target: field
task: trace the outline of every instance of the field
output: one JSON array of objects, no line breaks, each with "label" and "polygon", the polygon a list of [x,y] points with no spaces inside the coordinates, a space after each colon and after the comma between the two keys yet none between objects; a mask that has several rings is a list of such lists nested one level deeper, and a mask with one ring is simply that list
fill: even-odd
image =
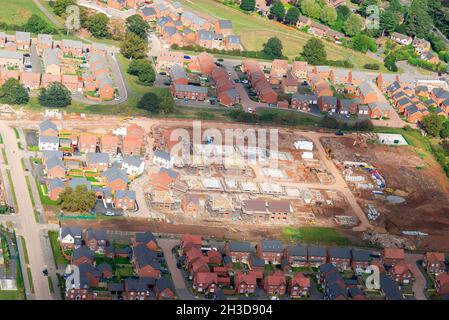
[{"label": "field", "polygon": [[10,24],[23,24],[27,22],[31,15],[36,14],[45,20],[50,24],[52,24],[47,18],[39,9],[32,0],[0,0],[0,5],[2,13],[0,17],[0,21]]},{"label": "field", "polygon": [[[235,33],[241,36],[242,42],[246,50],[261,50],[263,44],[269,37],[276,36],[282,41],[284,48],[283,53],[291,59],[299,55],[302,50],[304,44],[313,36],[305,32],[269,21],[265,18],[254,13],[250,15],[243,12],[216,2],[212,0],[197,0],[193,1],[187,0],[180,0],[183,6],[197,13],[205,18],[228,19],[233,22],[233,29]],[[355,68],[361,69],[364,64],[377,62],[363,54],[362,54],[326,41],[324,41],[329,60],[348,60],[354,64]]]},{"label": "field", "polygon": [[285,227],[282,233],[282,236],[285,240],[295,242],[299,242],[309,244],[324,244],[345,245],[349,245],[349,240],[338,232],[337,230],[332,228],[318,227],[311,227],[297,228]]},{"label": "field", "polygon": [[375,144],[368,144],[368,148],[362,148],[354,145],[354,140],[349,137],[339,138],[321,138],[325,148],[331,147],[333,158],[342,161],[362,161],[370,163],[380,170],[381,175],[385,178],[386,186],[392,194],[404,198],[405,202],[398,204],[391,203],[381,196],[375,196],[369,191],[357,190],[356,195],[361,206],[366,209],[367,204],[373,204],[380,213],[380,218],[374,222],[376,226],[383,228],[389,233],[398,234],[402,231],[421,231],[430,235],[421,239],[420,246],[443,250],[449,248],[449,243],[447,236],[449,229],[449,182],[440,166],[429,151],[425,139],[411,132],[404,132],[404,137],[413,145],[398,147],[393,147]]}]

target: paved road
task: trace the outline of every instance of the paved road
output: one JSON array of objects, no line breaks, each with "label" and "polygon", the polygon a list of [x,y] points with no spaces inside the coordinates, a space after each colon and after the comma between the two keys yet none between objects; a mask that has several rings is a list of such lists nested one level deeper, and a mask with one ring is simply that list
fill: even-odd
[{"label": "paved road", "polygon": [[181,271],[177,268],[176,264],[176,260],[171,250],[175,246],[179,244],[179,240],[169,239],[158,239],[158,243],[162,250],[163,250],[166,261],[173,280],[178,297],[182,300],[194,300],[195,298],[187,288],[184,277]]},{"label": "paved road", "polygon": [[423,258],[422,254],[406,254],[405,257],[406,262],[410,265],[411,269],[412,272],[415,277],[415,281],[413,285],[413,291],[416,299],[419,300],[427,300],[426,296],[424,292],[427,282],[425,277],[417,265],[417,261],[422,260]]},{"label": "paved road", "polygon": [[4,122],[0,122],[0,131],[3,138],[12,176],[14,177],[14,186],[17,197],[19,199],[17,211],[19,216],[19,220],[20,228],[18,233],[24,237],[26,242],[35,292],[36,299],[42,299],[49,300],[54,298],[49,291],[48,282],[47,278],[41,272],[48,263],[44,258],[43,250],[40,239],[40,232],[34,219],[34,210],[29,195],[20,159],[20,153],[17,145],[17,141],[13,129]]}]

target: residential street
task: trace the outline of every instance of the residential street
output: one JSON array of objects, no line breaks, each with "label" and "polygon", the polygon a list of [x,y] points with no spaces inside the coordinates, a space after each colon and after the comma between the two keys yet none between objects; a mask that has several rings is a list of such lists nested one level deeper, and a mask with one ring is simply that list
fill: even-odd
[{"label": "residential street", "polygon": [[7,125],[4,121],[0,121],[0,132],[3,138],[5,148],[9,163],[15,191],[18,200],[18,208],[16,208],[18,219],[18,234],[23,236],[26,242],[29,260],[29,265],[32,275],[36,299],[44,299],[49,300],[55,298],[49,293],[48,281],[46,277],[42,274],[42,270],[47,266],[51,264],[53,260],[48,261],[43,257],[45,256],[41,241],[40,233],[40,229],[34,218],[34,210],[29,195],[25,178],[24,172],[21,165],[19,149],[17,145],[17,141],[13,129]]},{"label": "residential street", "polygon": [[417,261],[422,260],[423,258],[424,257],[420,254],[412,254],[410,253],[405,255],[405,259],[408,264],[410,265],[412,273],[413,273],[415,277],[415,281],[413,285],[413,291],[415,295],[416,300],[426,300],[426,296],[424,292],[427,282],[425,277],[420,270],[417,265]]}]

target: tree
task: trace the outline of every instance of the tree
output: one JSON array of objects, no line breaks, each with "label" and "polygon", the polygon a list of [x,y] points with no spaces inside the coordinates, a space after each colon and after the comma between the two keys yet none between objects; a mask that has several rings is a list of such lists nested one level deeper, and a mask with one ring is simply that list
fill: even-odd
[{"label": "tree", "polygon": [[322,8],[320,15],[320,17],[321,21],[328,25],[333,25],[337,19],[337,13],[336,9],[330,6],[326,5]]},{"label": "tree", "polygon": [[71,102],[71,93],[64,85],[59,82],[55,82],[51,84],[46,88],[41,88],[39,96],[39,102],[42,106],[47,107],[51,107],[56,108],[69,106]]},{"label": "tree", "polygon": [[55,14],[59,16],[63,16],[66,12],[66,8],[71,5],[76,5],[76,0],[56,0],[53,5],[53,10]]},{"label": "tree", "polygon": [[304,59],[310,64],[315,65],[320,65],[325,63],[327,59],[327,55],[324,44],[320,39],[314,38],[310,38],[304,46],[303,51],[301,54]]},{"label": "tree", "polygon": [[275,1],[270,8],[270,13],[275,16],[278,20],[280,20],[284,19],[285,15],[285,8],[282,2],[280,1]]},{"label": "tree", "polygon": [[264,44],[263,45],[263,52],[269,56],[273,58],[278,58],[282,57],[282,52],[283,46],[281,40],[276,37],[272,37],[268,39],[268,41]]},{"label": "tree", "polygon": [[54,32],[54,28],[50,25],[42,18],[41,17],[36,15],[37,14],[33,14],[28,20],[26,24],[24,26],[24,30],[35,34],[44,33],[50,34]]},{"label": "tree", "polygon": [[384,59],[384,65],[387,69],[391,71],[396,72],[398,71],[398,68],[396,64],[396,58],[394,53],[389,53]]},{"label": "tree", "polygon": [[151,85],[154,83],[155,79],[155,73],[152,65],[150,61],[149,60],[141,59],[136,59],[131,62],[128,68],[127,72],[130,74],[138,76],[138,79],[141,84],[147,85]]},{"label": "tree", "polygon": [[403,7],[400,1],[401,0],[390,0],[388,8],[389,11],[402,13],[403,11]]},{"label": "tree", "polygon": [[371,6],[375,6],[379,7],[379,0],[364,0],[359,7],[357,11],[363,16],[366,16],[370,14],[369,10],[368,12],[367,9],[367,8]]},{"label": "tree", "polygon": [[351,14],[344,24],[343,31],[349,36],[353,36],[358,33],[364,29],[364,22],[361,16],[356,14]]},{"label": "tree", "polygon": [[254,11],[255,9],[255,0],[242,0],[240,6],[241,9],[247,11]]},{"label": "tree", "polygon": [[61,209],[70,212],[88,212],[92,210],[96,203],[96,199],[95,192],[87,189],[86,185],[79,185],[74,189],[68,185],[65,190],[62,192],[59,197],[61,204]]},{"label": "tree", "polygon": [[287,11],[287,12],[285,16],[285,21],[289,24],[293,24],[294,26],[298,20],[300,13],[299,9],[297,7],[293,6]]},{"label": "tree", "polygon": [[337,8],[337,13],[338,19],[344,21],[348,18],[351,13],[351,10],[346,5],[342,5]]},{"label": "tree", "polygon": [[353,37],[351,41],[351,45],[354,50],[366,53],[369,49],[372,53],[377,51],[377,45],[374,39],[364,34],[360,33],[357,34],[357,35]]},{"label": "tree", "polygon": [[413,0],[408,11],[407,17],[405,22],[407,33],[412,36],[415,36],[421,38],[425,38],[431,29],[433,24],[432,19],[427,11],[427,0]]},{"label": "tree", "polygon": [[331,117],[327,115],[325,115],[321,122],[321,125],[326,128],[335,129],[339,128],[339,122],[333,117]]},{"label": "tree", "polygon": [[124,40],[121,44],[121,52],[126,58],[133,59],[140,59],[145,57],[146,56],[147,48],[147,42],[143,39],[134,33],[130,32],[125,35],[125,39]]},{"label": "tree", "polygon": [[150,27],[147,21],[146,21],[139,15],[136,14],[131,16],[126,19],[126,28],[128,32],[130,32],[134,33],[143,39],[147,39],[148,35],[148,31]]},{"label": "tree", "polygon": [[112,40],[120,41],[124,40],[125,34],[125,30],[126,30],[124,21],[121,19],[110,19],[109,26],[109,34],[110,32]]},{"label": "tree", "polygon": [[430,135],[434,137],[438,137],[440,136],[440,132],[442,131],[444,127],[443,126],[445,121],[445,117],[434,113],[430,113],[429,115],[424,116],[422,120],[421,119],[421,124],[424,130]]},{"label": "tree", "polygon": [[161,113],[166,114],[173,112],[174,108],[173,104],[168,103],[164,103],[159,96],[152,92],[147,92],[149,93],[144,94],[138,104],[138,107],[146,110],[153,114],[157,114]]},{"label": "tree", "polygon": [[[443,125],[443,127],[441,131],[440,132],[440,137],[444,139],[445,139],[449,138],[449,121],[447,120],[446,120]],[[448,147],[449,145],[449,143],[447,142],[446,143]],[[449,149],[446,150],[449,152]]]},{"label": "tree", "polygon": [[88,17],[87,22],[87,28],[92,35],[97,38],[105,38],[110,37],[108,23],[109,25],[109,18],[103,13],[98,13],[92,15]]},{"label": "tree", "polygon": [[317,4],[315,0],[303,0],[300,5],[302,13],[307,16],[310,17],[317,19],[320,17],[321,9],[321,7]]},{"label": "tree", "polygon": [[399,23],[398,17],[396,13],[392,11],[385,11],[380,14],[380,22],[379,22],[382,33],[385,32],[390,33],[394,31],[397,27]]},{"label": "tree", "polygon": [[0,88],[0,102],[7,104],[24,104],[28,103],[29,99],[29,95],[27,90],[21,85],[19,81],[13,78],[8,78],[5,82]]}]

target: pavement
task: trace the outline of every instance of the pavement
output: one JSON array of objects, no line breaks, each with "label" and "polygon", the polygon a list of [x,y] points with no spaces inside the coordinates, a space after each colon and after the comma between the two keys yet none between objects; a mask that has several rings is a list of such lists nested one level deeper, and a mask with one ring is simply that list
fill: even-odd
[{"label": "pavement", "polygon": [[[17,234],[23,236],[26,242],[29,260],[29,266],[31,271],[35,293],[34,297],[39,300],[50,300],[55,298],[50,292],[47,278],[41,273],[45,266],[51,267],[54,262],[54,258],[48,259],[48,254],[49,250],[44,248],[41,241],[41,226],[35,222],[34,215],[34,211],[29,194],[25,178],[25,172],[23,171],[20,159],[22,154],[17,145],[17,139],[13,130],[5,121],[0,121],[0,133],[2,135],[12,177],[14,177],[13,182],[16,195],[19,200],[16,210],[17,214],[15,215],[16,219]],[[28,286],[27,294],[30,294]],[[24,277],[27,274],[25,269]],[[21,260],[23,265],[25,260]],[[19,254],[21,251],[19,245]]]},{"label": "pavement", "polygon": [[180,269],[178,269],[176,265],[177,263],[176,259],[172,252],[172,248],[177,245],[179,245],[179,240],[173,239],[158,239],[158,243],[162,250],[163,250],[165,259],[167,264],[179,299],[184,300],[194,300],[195,297],[190,291],[187,287],[184,277]]},{"label": "pavement", "polygon": [[427,300],[427,298],[424,292],[425,289],[427,285],[427,281],[424,275],[421,271],[417,264],[418,261],[423,259],[423,258],[422,254],[406,254],[405,257],[406,262],[409,264],[412,272],[415,277],[415,281],[413,284],[413,290],[416,300]]}]

